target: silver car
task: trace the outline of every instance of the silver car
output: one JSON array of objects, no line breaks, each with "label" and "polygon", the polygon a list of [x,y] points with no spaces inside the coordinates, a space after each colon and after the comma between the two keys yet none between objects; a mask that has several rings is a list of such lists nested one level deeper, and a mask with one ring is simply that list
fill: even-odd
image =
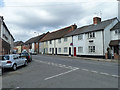
[{"label": "silver car", "polygon": [[2,56],[1,61],[1,67],[4,68],[12,68],[14,70],[18,69],[16,68],[23,65],[27,66],[25,65],[29,64],[27,63],[27,59],[26,58],[19,56],[21,55],[15,54],[9,54],[11,55],[6,55]]}]

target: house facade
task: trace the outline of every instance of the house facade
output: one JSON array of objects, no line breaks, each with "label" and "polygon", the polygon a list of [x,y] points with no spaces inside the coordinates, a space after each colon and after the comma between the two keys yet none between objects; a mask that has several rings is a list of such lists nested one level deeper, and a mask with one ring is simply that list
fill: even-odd
[{"label": "house facade", "polygon": [[1,15],[0,17],[0,55],[9,54],[13,52],[14,43],[14,39],[15,40],[10,32],[7,27],[4,21],[4,19]]},{"label": "house facade", "polygon": [[69,56],[73,55],[73,51],[72,42],[72,36],[70,37],[64,37],[56,40],[56,48],[58,49],[58,53],[56,54],[61,55],[71,55]]},{"label": "house facade", "polygon": [[29,40],[26,41],[23,47],[23,49],[25,49],[29,52],[35,52],[39,53],[39,49],[40,51],[39,46],[40,44],[41,46],[41,44],[40,40],[48,33],[43,33],[43,34],[29,39]]},{"label": "house facade", "polygon": [[[72,43],[72,38],[67,38],[65,37],[64,39],[64,36],[77,28],[77,27],[74,23],[74,25],[69,26],[53,32],[51,32],[42,39],[41,42],[43,42],[44,51],[43,49],[44,53],[49,54],[53,54],[58,55],[56,54],[63,55],[68,55],[69,52],[68,51],[69,49],[65,47],[70,46],[71,41]],[[70,53],[72,54],[72,49]]]},{"label": "house facade", "polygon": [[22,51],[22,47],[24,44],[25,43],[21,41],[18,41],[14,42],[14,52],[17,53],[21,53]]},{"label": "house facade", "polygon": [[110,36],[111,34],[111,40],[109,44],[111,51],[112,56],[116,59],[120,59],[120,22],[119,22],[110,30],[111,32]]},{"label": "house facade", "polygon": [[[109,48],[109,44],[111,40],[111,33],[110,29],[114,27],[118,22],[118,19],[116,18],[111,19],[103,21],[100,20],[102,19],[98,17],[94,17],[93,20],[93,24],[85,26],[78,28],[74,31],[70,33],[67,35],[65,36],[68,37],[73,37],[73,55],[76,56],[82,56],[97,57],[106,57],[104,56],[108,55],[108,51],[107,48]],[[108,56],[107,57],[108,59]]]}]

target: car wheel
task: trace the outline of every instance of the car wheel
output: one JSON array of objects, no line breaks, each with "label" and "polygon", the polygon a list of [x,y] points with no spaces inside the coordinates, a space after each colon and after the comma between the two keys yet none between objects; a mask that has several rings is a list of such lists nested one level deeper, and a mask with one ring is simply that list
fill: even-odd
[{"label": "car wheel", "polygon": [[17,69],[17,65],[15,63],[12,68],[15,72]]},{"label": "car wheel", "polygon": [[32,57],[31,60],[32,62]]},{"label": "car wheel", "polygon": [[26,62],[25,60],[24,66],[27,66],[28,64],[27,60]]}]

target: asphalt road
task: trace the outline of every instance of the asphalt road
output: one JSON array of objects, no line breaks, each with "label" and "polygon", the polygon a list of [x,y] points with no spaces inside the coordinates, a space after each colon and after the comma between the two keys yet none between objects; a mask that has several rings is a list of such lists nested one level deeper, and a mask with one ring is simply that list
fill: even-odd
[{"label": "asphalt road", "polygon": [[33,61],[26,66],[27,67],[19,67],[17,71],[13,71],[9,70],[4,71],[2,78],[3,88],[10,88],[14,89],[19,88],[118,88],[118,76],[119,78],[118,71],[118,64],[116,63],[110,62],[106,62],[87,60],[82,60],[77,58],[77,59],[58,56],[46,55],[34,55],[33,57]]}]

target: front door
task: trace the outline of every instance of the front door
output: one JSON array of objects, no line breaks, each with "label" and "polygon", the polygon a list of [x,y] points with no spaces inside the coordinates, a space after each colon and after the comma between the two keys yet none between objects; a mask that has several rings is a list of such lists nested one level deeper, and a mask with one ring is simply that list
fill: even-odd
[{"label": "front door", "polygon": [[55,48],[55,53],[57,56],[57,48]]},{"label": "front door", "polygon": [[76,56],[76,47],[74,47],[74,56]]},{"label": "front door", "polygon": [[69,55],[71,55],[71,47],[69,47]]},{"label": "front door", "polygon": [[54,54],[54,48],[52,48],[52,54]]}]

